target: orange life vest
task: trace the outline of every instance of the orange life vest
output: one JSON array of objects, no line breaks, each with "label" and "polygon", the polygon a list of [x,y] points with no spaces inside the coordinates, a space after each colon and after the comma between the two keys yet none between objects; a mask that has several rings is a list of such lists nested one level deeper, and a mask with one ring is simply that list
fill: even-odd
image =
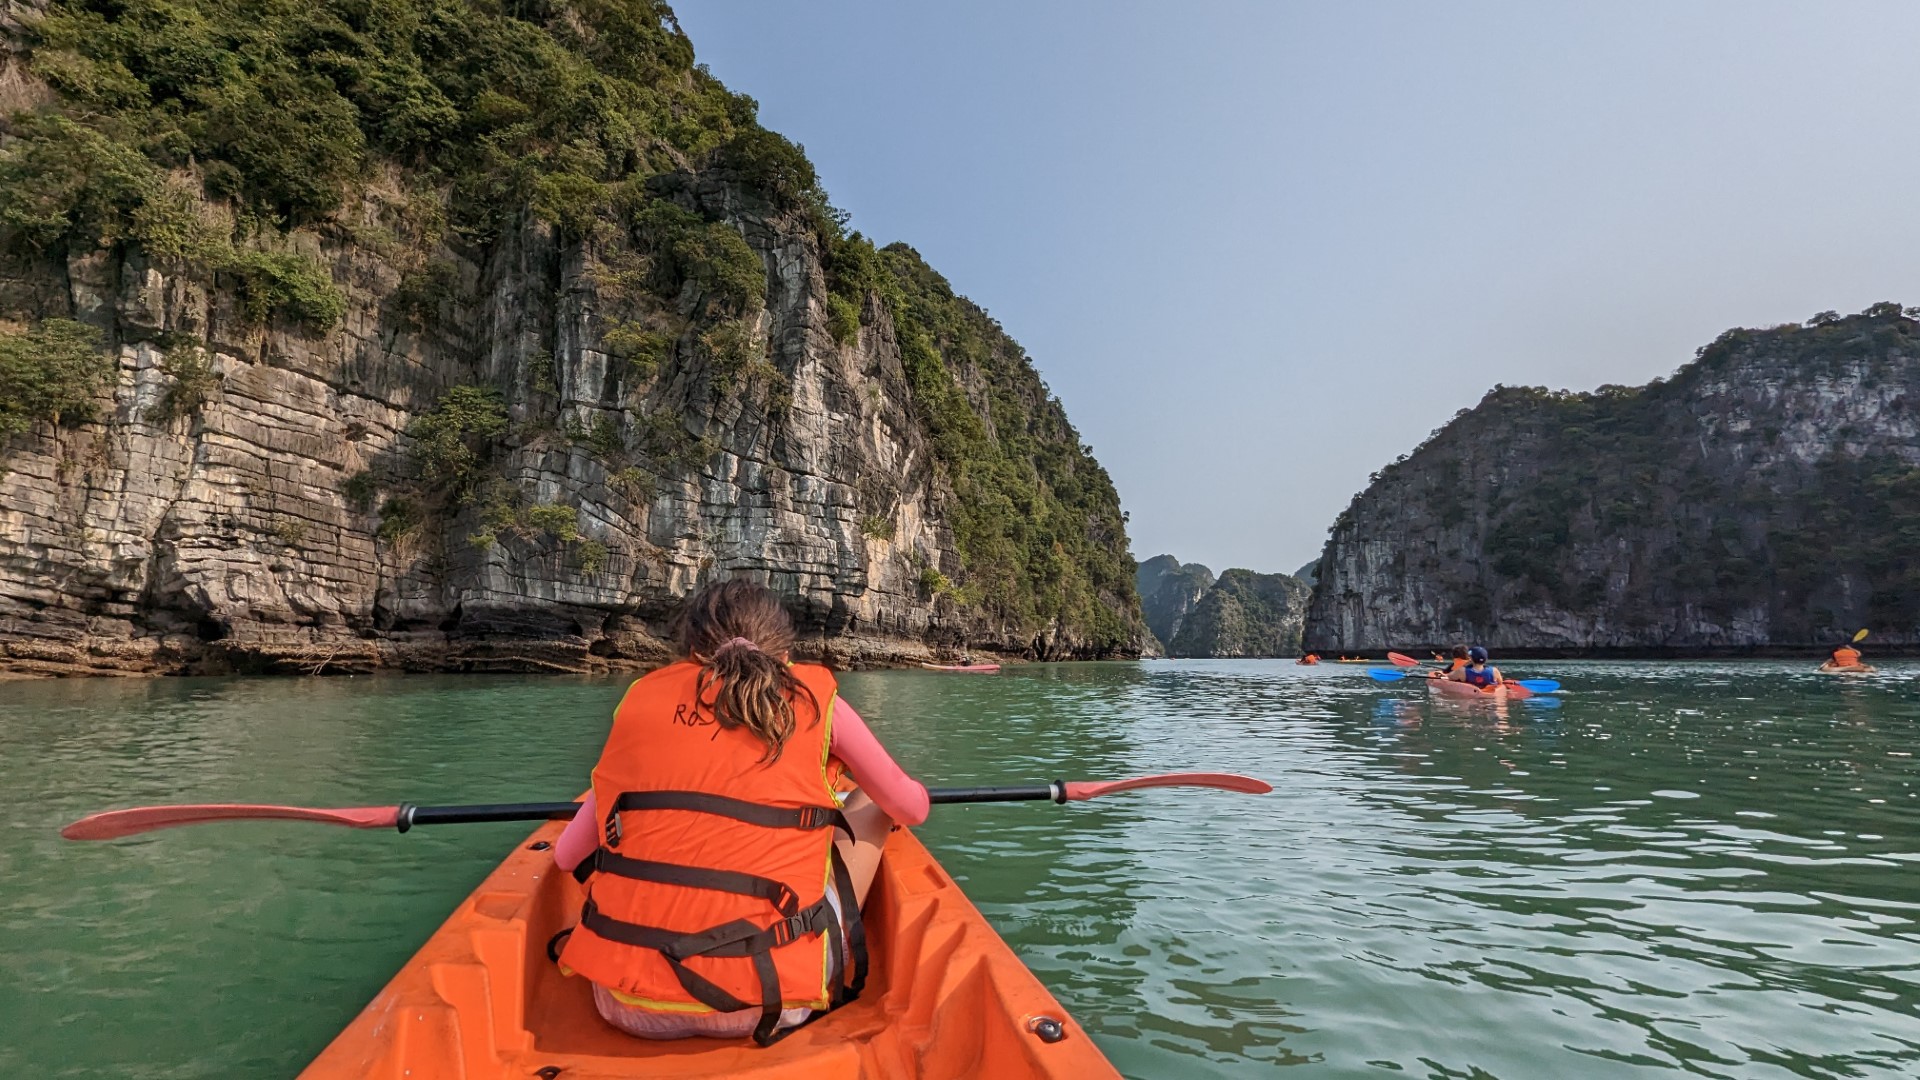
[{"label": "orange life vest", "polygon": [[[833,846],[835,827],[846,828],[834,787],[839,766],[828,757],[835,678],[826,668],[795,664],[790,669],[815,700],[797,694],[794,729],[777,761],[765,761],[766,744],[745,728],[722,728],[696,692],[701,666],[683,660],[635,681],[616,710],[611,732],[591,780],[601,821],[602,845],[575,871],[587,893],[581,917],[558,958],[562,966],[648,1009],[683,1012],[762,1010],[755,1041],[772,1043],[782,1009],[804,1007],[823,1011],[852,1000],[864,980],[866,963],[858,906]],[[845,927],[826,901],[829,890],[839,891]],[[835,954],[847,983],[833,977]]]},{"label": "orange life vest", "polygon": [[1467,666],[1469,662],[1466,658],[1454,658],[1450,663],[1449,672],[1459,671]]},{"label": "orange life vest", "polygon": [[1848,647],[1843,647],[1834,651],[1832,655],[1832,662],[1835,667],[1850,667],[1858,665],[1862,655],[1858,650]]}]

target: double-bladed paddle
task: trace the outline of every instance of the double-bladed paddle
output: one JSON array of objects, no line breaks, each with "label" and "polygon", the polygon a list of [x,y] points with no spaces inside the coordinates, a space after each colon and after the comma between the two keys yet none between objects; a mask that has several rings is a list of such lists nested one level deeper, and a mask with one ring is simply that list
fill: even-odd
[{"label": "double-bladed paddle", "polygon": [[[404,833],[415,825],[569,819],[579,810],[576,802],[418,806],[404,803],[393,807],[315,808],[250,804],[185,804],[131,808],[88,815],[62,828],[61,835],[69,840],[107,840],[173,827],[241,820],[288,820],[323,823],[363,829],[392,827]],[[1128,791],[1168,787],[1202,787],[1251,794],[1270,793],[1272,785],[1252,777],[1221,773],[1174,773],[1111,781],[1077,782],[1056,781],[1049,784],[1007,787],[931,788],[928,793],[933,804],[1027,801],[1073,802]]]},{"label": "double-bladed paddle", "polygon": [[[1535,693],[1552,693],[1561,690],[1561,684],[1555,680],[1545,679],[1532,679],[1514,680],[1508,679],[1506,683],[1519,686]],[[1395,682],[1413,675],[1418,676],[1418,672],[1394,669],[1368,668],[1368,674],[1377,681],[1386,682]]]}]

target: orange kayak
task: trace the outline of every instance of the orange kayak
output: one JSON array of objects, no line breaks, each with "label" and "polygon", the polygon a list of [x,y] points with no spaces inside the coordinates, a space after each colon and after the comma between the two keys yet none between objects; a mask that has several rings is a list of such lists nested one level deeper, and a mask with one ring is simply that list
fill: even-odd
[{"label": "orange kayak", "polygon": [[1532,692],[1526,688],[1510,682],[1483,688],[1462,682],[1430,677],[1427,681],[1429,690],[1438,696],[1468,700],[1519,700],[1532,696]]},{"label": "orange kayak", "polygon": [[619,1080],[636,1077],[760,1078],[764,1080],[959,1080],[963,1078],[1114,1078],[1119,1074],[914,836],[904,828],[893,832],[865,910],[872,969],[862,998],[764,1049],[744,1040],[649,1041],[625,1036],[598,1018],[586,980],[563,976],[546,954],[546,942],[578,916],[581,886],[554,866],[549,848],[564,825],[557,821],[541,827],[497,868],[303,1073],[304,1080]]}]

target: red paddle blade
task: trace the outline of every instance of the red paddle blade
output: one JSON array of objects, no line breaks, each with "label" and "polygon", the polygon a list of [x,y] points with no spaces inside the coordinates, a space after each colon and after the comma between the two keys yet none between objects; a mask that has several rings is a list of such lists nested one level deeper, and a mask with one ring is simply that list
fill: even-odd
[{"label": "red paddle blade", "polygon": [[400,811],[399,806],[323,809],[268,805],[236,804],[191,804],[132,808],[91,814],[61,829],[61,835],[68,840],[108,840],[172,827],[238,820],[293,820],[334,824],[356,828],[396,827]]},{"label": "red paddle blade", "polygon": [[1177,773],[1101,782],[1069,782],[1064,785],[1066,801],[1080,801],[1119,792],[1162,787],[1205,787],[1250,794],[1265,794],[1273,789],[1267,782],[1243,775],[1219,773]]},{"label": "red paddle blade", "polygon": [[1398,666],[1420,666],[1420,662],[1408,655],[1396,652],[1389,652],[1387,655],[1390,662]]}]

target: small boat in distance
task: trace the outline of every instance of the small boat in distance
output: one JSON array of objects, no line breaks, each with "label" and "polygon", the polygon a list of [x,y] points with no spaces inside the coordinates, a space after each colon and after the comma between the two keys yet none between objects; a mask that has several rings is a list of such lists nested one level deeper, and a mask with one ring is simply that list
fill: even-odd
[{"label": "small boat in distance", "polygon": [[997,663],[969,664],[936,664],[923,662],[919,665],[926,670],[943,672],[984,674],[989,673],[998,673],[1001,669],[1001,665]]}]

